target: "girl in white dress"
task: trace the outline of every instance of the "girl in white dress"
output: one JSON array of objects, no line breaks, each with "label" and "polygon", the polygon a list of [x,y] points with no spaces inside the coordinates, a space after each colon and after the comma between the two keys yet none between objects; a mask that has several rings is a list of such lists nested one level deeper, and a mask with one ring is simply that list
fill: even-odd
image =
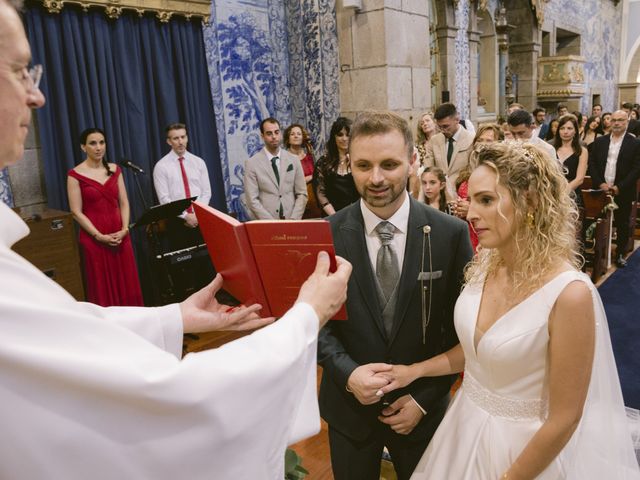
[{"label": "girl in white dress", "polygon": [[567,184],[558,162],[552,162],[531,144],[496,144],[479,151],[478,166],[469,179],[469,219],[478,235],[481,249],[466,273],[466,285],[455,307],[455,324],[460,344],[443,354],[410,366],[397,365],[386,375],[390,383],[379,392],[379,396],[423,376],[438,376],[464,371],[463,383],[411,479],[457,480],[588,479],[640,479],[640,473],[634,453],[601,299],[588,277],[577,270],[576,231],[577,211],[567,192]]}]

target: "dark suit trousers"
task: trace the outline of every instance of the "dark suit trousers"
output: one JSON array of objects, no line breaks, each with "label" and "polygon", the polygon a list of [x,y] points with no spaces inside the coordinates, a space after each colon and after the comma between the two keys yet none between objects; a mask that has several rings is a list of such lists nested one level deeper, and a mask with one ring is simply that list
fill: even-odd
[{"label": "dark suit trousers", "polygon": [[449,398],[443,398],[439,405],[433,407],[421,422],[426,422],[426,431],[421,427],[418,435],[415,431],[407,435],[399,435],[394,432],[385,424],[378,422],[377,428],[365,441],[359,442],[348,437],[329,426],[329,436],[332,467],[335,480],[379,480],[383,447],[386,446],[391,456],[393,464],[399,480],[408,480],[415,469],[428,444],[445,414]]}]

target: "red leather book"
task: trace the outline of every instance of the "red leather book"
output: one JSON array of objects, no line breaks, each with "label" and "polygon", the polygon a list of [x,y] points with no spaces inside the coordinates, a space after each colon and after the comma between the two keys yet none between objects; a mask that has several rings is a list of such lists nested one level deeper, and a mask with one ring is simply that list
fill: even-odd
[{"label": "red leather book", "polygon": [[[194,209],[213,264],[224,280],[223,288],[245,305],[260,303],[263,307],[260,315],[280,317],[293,306],[302,284],[314,270],[318,252],[323,250],[329,253],[331,261],[330,271],[336,271],[335,253],[330,226],[326,220],[302,220],[298,221],[280,220],[266,221],[262,220],[243,223],[209,206],[194,202]],[[345,306],[333,318],[342,320],[347,318]]]}]

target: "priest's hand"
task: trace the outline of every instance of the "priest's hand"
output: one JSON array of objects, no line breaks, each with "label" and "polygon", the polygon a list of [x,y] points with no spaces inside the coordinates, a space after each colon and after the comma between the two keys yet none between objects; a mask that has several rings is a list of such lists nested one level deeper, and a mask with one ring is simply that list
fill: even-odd
[{"label": "priest's hand", "polygon": [[239,331],[257,329],[275,321],[273,317],[265,318],[260,318],[257,313],[262,307],[259,303],[247,307],[241,306],[232,308],[226,305],[221,304],[216,300],[215,295],[222,286],[223,282],[222,276],[218,274],[210,284],[193,294],[180,304],[180,308],[182,315],[184,333],[193,333],[222,330],[231,331]]},{"label": "priest's hand", "polygon": [[359,366],[352,372],[347,381],[346,389],[353,394],[360,403],[364,405],[370,405],[378,402],[382,399],[377,393],[381,388],[389,383],[389,380],[381,375],[382,372],[388,372],[392,369],[392,365],[381,363],[372,363]]},{"label": "priest's hand", "polygon": [[322,250],[318,255],[315,271],[311,274],[301,287],[296,303],[301,302],[307,303],[315,310],[320,322],[320,329],[336,313],[346,300],[348,280],[350,276],[352,268],[351,264],[343,258],[336,256],[337,268],[336,272],[332,273],[329,272],[330,262],[328,254]]},{"label": "priest's hand", "polygon": [[381,422],[387,424],[395,432],[402,435],[408,435],[412,431],[422,418],[424,414],[410,395],[404,395],[398,399],[382,411],[382,415],[378,417]]}]

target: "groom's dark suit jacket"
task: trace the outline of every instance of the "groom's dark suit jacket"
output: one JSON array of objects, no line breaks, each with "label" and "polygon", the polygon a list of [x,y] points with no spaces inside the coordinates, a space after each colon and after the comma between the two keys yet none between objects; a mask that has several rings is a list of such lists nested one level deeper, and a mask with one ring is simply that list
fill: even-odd
[{"label": "groom's dark suit jacket", "polygon": [[[319,398],[321,414],[331,427],[358,442],[367,438],[375,426],[379,426],[380,403],[363,407],[345,387],[349,376],[357,366],[377,362],[397,364],[412,364],[443,352],[458,343],[453,324],[453,309],[461,287],[464,267],[472,256],[468,227],[465,222],[411,199],[406,243],[393,328],[389,339],[385,332],[376,290],[376,281],[366,245],[363,219],[359,201],[330,217],[336,253],[352,263],[353,271],[348,286],[347,321],[331,321],[320,331],[318,350],[319,362],[324,368]],[[428,412],[411,435],[429,439],[440,420],[429,421],[431,406],[442,402],[447,395],[455,376],[419,379],[407,387],[388,394],[390,401],[408,393]],[[440,271],[442,277],[432,280],[431,319],[426,334],[426,344],[422,344],[422,308],[421,283],[418,279],[420,272],[430,272],[428,246],[425,246],[424,264],[421,264],[423,244],[428,245],[423,230],[424,225],[430,225],[432,271],[437,276]],[[428,308],[428,293],[424,308]],[[426,279],[423,285],[428,287],[429,283]]]}]

